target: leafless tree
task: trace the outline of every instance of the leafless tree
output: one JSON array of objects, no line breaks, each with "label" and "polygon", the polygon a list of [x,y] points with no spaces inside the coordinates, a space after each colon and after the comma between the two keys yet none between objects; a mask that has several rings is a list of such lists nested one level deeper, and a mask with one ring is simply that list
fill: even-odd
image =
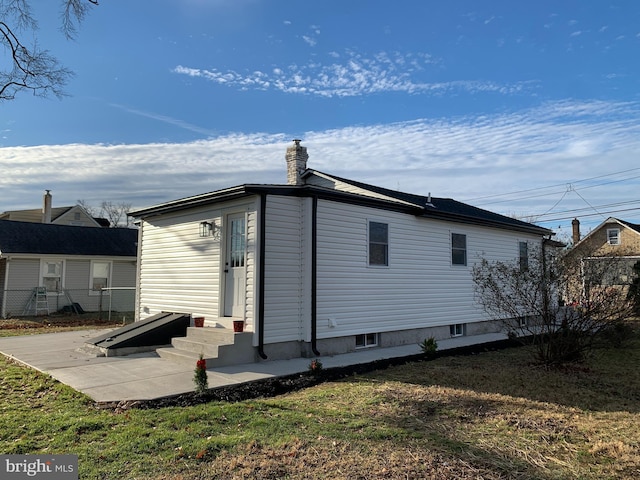
[{"label": "leafless tree", "polygon": [[131,218],[127,215],[131,208],[131,203],[122,202],[116,203],[109,201],[102,201],[99,208],[92,206],[85,200],[78,200],[77,205],[81,207],[93,218],[102,218],[108,220],[109,226],[113,228],[118,227],[131,227],[132,223]]},{"label": "leafless tree", "polygon": [[[39,25],[32,13],[29,0],[0,0],[0,42],[2,54],[0,77],[0,101],[13,100],[19,91],[31,91],[33,95],[46,97],[51,94],[60,97],[65,95],[63,88],[73,73],[59,63],[57,59],[47,50],[41,48],[35,39],[30,46],[23,39],[27,37],[34,37]],[[92,5],[98,5],[98,0],[62,0],[62,21],[61,30],[68,39],[73,38],[77,31],[77,27],[87,14]]]},{"label": "leafless tree", "polygon": [[554,254],[553,250],[541,248],[529,248],[529,258],[526,266],[517,258],[511,262],[482,260],[474,266],[472,273],[475,286],[476,300],[489,317],[500,322],[505,332],[511,337],[533,345],[537,360],[547,366],[582,360],[604,337],[624,324],[631,314],[631,303],[627,298],[628,286],[616,284],[613,280],[623,266],[622,257],[577,258],[564,254]]},{"label": "leafless tree", "polygon": [[131,209],[131,203],[121,202],[116,204],[112,202],[102,201],[100,208],[100,216],[109,220],[111,227],[131,227],[131,221],[127,214]]}]

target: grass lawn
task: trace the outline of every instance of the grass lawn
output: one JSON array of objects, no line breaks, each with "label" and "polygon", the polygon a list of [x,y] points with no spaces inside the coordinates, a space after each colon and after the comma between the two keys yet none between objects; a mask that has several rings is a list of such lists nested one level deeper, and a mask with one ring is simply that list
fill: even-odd
[{"label": "grass lawn", "polygon": [[[233,403],[215,402],[189,407],[148,410],[131,409],[120,413],[95,408],[91,400],[44,375],[0,358],[0,452],[5,454],[48,453],[73,453],[79,455],[80,479],[281,479],[423,479],[640,479],[640,337],[636,336],[624,347],[598,351],[588,363],[550,372],[530,364],[530,353],[524,348],[417,362],[322,385],[277,397]],[[3,330],[0,334],[13,334],[16,330]]]}]

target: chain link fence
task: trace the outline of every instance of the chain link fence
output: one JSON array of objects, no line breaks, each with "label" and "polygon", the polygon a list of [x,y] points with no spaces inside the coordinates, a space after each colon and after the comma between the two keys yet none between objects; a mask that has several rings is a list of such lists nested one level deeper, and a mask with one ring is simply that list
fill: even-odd
[{"label": "chain link fence", "polygon": [[42,287],[37,287],[32,289],[14,290],[0,290],[0,318],[6,318],[27,317],[58,314],[65,315],[95,313],[98,318],[128,322],[134,320],[135,287],[123,287],[105,288],[100,290],[84,289],[65,289],[61,291],[48,291]]}]

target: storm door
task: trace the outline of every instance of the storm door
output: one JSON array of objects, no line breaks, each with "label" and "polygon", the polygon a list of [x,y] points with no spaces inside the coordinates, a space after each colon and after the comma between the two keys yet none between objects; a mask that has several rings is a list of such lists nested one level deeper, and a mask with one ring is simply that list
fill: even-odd
[{"label": "storm door", "polygon": [[224,316],[243,318],[244,314],[245,299],[246,253],[246,222],[244,214],[228,215],[226,225],[226,240],[225,273]]}]

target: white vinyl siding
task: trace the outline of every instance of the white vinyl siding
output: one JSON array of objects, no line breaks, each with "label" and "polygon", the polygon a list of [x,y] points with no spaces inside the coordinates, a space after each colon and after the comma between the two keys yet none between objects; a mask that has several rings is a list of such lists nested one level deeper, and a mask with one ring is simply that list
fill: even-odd
[{"label": "white vinyl siding", "polygon": [[[328,201],[320,201],[318,216],[318,338],[379,332],[483,321],[487,320],[474,303],[473,284],[469,268],[452,270],[450,234],[452,230],[467,236],[467,261],[470,266],[484,256],[488,259],[516,260],[518,256],[518,245],[515,234],[508,231],[456,224]],[[389,224],[389,255],[393,260],[388,269],[367,269],[367,217],[374,217]],[[337,326],[330,328],[330,317]]]},{"label": "white vinyl siding", "polygon": [[[221,225],[227,213],[236,213],[247,212],[247,248],[246,269],[255,268],[255,225],[256,217],[253,204],[243,204],[227,204],[212,210],[202,209],[150,218],[143,222],[141,244],[139,299],[140,320],[163,311],[187,313],[212,319],[220,319],[222,305],[220,300],[222,272],[221,267],[221,249],[223,245],[223,238],[200,237],[200,221],[215,221],[216,225]],[[247,270],[247,278],[244,295],[246,299],[244,318],[245,322],[251,322],[254,310],[252,300],[255,275]]]},{"label": "white vinyl siding", "polygon": [[193,218],[163,218],[157,221],[152,218],[143,224],[140,289],[140,302],[143,318],[165,311],[174,312],[195,313],[199,315],[218,317],[218,298],[220,270],[220,241],[213,242],[209,237],[201,238],[198,232],[200,216]]},{"label": "white vinyl siding", "polygon": [[266,209],[265,256],[265,343],[301,340],[304,338],[303,319],[309,320],[309,305],[308,300],[310,293],[304,272],[308,270],[304,259],[310,257],[310,248],[307,256],[303,253],[309,245],[310,235],[303,234],[309,223],[311,211],[309,203],[312,199],[303,199],[295,197],[269,196]]}]

